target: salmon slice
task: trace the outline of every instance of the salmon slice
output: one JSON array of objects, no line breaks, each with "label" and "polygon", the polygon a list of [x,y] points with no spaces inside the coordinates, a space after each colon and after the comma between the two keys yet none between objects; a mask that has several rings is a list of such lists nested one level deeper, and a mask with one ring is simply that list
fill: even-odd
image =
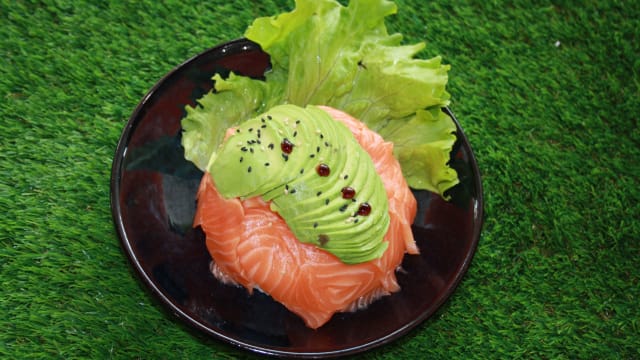
[{"label": "salmon slice", "polygon": [[270,210],[269,203],[258,197],[243,200],[237,199],[224,199],[217,190],[209,173],[204,174],[197,194],[198,204],[193,226],[200,226],[206,235],[206,246],[212,258],[212,272],[221,282],[241,285],[251,292],[256,288],[264,292],[302,318],[307,326],[314,329],[324,325],[336,312],[353,311],[365,308],[376,299],[400,290],[395,274],[405,253],[417,254],[418,250],[410,227],[417,210],[417,203],[402,175],[399,163],[393,156],[393,143],[385,142],[381,136],[367,128],[364,124],[345,113],[328,107],[321,107],[336,120],[346,124],[363,148],[369,153],[384,184],[389,202],[390,226],[383,240],[390,244],[382,257],[363,263],[352,265],[344,264],[335,256],[312,245],[299,242],[281,217]]}]

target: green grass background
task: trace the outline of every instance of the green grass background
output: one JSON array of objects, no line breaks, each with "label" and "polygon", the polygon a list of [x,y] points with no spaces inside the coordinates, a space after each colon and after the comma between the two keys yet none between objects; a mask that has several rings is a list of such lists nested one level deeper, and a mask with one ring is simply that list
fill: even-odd
[{"label": "green grass background", "polygon": [[[640,1],[444,1],[398,0],[400,13],[388,20],[390,30],[403,32],[407,43],[427,41],[423,58],[440,54],[452,67],[450,78],[451,106],[470,139],[483,175],[486,219],[477,254],[459,289],[437,314],[401,340],[362,356],[367,359],[428,358],[554,358],[640,359],[640,206],[640,129]],[[115,147],[126,121],[141,98],[167,72],[186,59],[218,43],[240,37],[253,18],[291,10],[293,1],[179,1],[101,2],[0,0],[0,358],[143,358],[147,359],[254,358],[249,354],[195,334],[160,307],[133,275],[113,228],[109,205],[109,175]]]}]

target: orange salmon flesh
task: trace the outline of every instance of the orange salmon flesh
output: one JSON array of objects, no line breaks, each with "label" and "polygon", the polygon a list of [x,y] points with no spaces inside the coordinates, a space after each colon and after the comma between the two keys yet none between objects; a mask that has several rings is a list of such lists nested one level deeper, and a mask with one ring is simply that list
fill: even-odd
[{"label": "orange salmon flesh", "polygon": [[267,294],[303,319],[307,326],[314,329],[323,325],[337,312],[354,311],[365,308],[376,299],[400,290],[395,274],[401,263],[405,253],[419,254],[410,228],[417,211],[417,203],[403,176],[398,162],[393,155],[393,143],[385,142],[381,136],[367,128],[363,123],[343,112],[329,107],[320,107],[336,120],[345,124],[363,148],[369,153],[384,184],[389,204],[390,226],[383,240],[390,244],[382,257],[363,263],[352,265],[345,264],[333,255],[315,246],[298,241],[282,218],[271,210],[268,203],[258,197],[241,200],[237,198],[225,199],[217,190],[209,173],[204,174],[197,195],[197,208],[193,227],[200,226],[205,234],[207,248],[212,258],[211,270],[216,277],[224,283],[244,286],[249,292],[258,289]]}]

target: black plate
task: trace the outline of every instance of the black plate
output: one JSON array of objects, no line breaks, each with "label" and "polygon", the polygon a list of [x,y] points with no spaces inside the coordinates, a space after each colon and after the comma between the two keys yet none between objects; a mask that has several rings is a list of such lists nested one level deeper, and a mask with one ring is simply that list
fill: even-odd
[{"label": "black plate", "polygon": [[[180,122],[187,104],[194,106],[196,100],[212,87],[211,77],[215,73],[226,75],[229,71],[260,78],[269,67],[269,57],[254,43],[241,39],[210,49],[180,65],[156,84],[136,108],[125,128],[117,147],[112,169],[111,188],[111,203],[114,222],[124,250],[133,267],[147,287],[171,312],[198,330],[238,347],[263,354],[298,357],[326,357],[358,353],[387,343],[406,333],[429,317],[449,298],[469,266],[479,239],[483,214],[482,190],[478,168],[470,146],[457,121],[458,138],[451,156],[451,164],[459,173],[461,183],[451,190],[452,199],[449,203],[427,191],[414,191],[420,207],[413,230],[422,254],[418,256],[406,256],[402,265],[406,272],[398,274],[401,291],[376,302],[364,311],[336,315],[325,325],[317,330],[308,329],[300,319],[267,296],[256,292],[250,297],[244,289],[222,285],[209,272],[209,257],[202,232],[191,227],[195,209],[195,194],[202,173],[183,157]],[[454,117],[447,108],[442,110]]]}]

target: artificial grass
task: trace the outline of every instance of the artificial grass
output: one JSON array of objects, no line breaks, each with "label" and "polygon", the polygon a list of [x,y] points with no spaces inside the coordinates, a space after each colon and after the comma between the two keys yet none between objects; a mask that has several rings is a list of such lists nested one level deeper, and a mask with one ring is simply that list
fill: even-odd
[{"label": "artificial grass", "polygon": [[[568,1],[460,2],[399,0],[399,14],[389,20],[390,30],[403,32],[407,43],[427,40],[426,58],[440,53],[451,66],[449,90],[453,95],[451,107],[469,136],[483,173],[486,219],[480,244],[468,274],[450,301],[431,319],[401,340],[363,355],[369,359],[437,358],[640,358],[640,281],[640,205],[640,131],[638,127],[640,89],[640,3],[632,1]],[[240,36],[253,18],[292,9],[291,1],[238,1],[101,3],[64,1],[0,1],[0,124],[3,130],[0,155],[0,209],[4,215],[0,223],[0,358],[254,358],[246,353],[193,333],[167,313],[140,285],[128,265],[112,225],[108,199],[110,169],[114,148],[128,116],[153,84],[176,65],[211,46]]]}]

